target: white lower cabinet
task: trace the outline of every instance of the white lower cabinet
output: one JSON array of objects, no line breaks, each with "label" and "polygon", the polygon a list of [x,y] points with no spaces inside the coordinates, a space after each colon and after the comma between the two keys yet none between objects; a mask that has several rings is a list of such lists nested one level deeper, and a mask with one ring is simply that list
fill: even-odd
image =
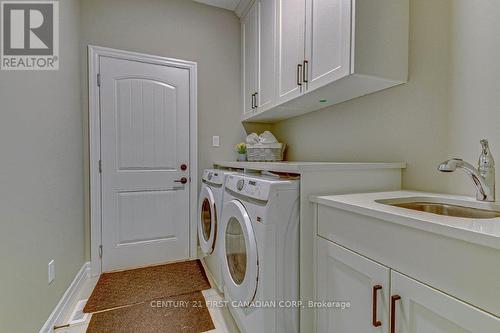
[{"label": "white lower cabinet", "polygon": [[391,319],[395,322],[395,329],[390,333],[463,333],[467,332],[474,333],[496,333],[500,332],[500,319],[467,304],[461,301],[423,284],[396,272],[391,271],[391,305],[393,302],[394,308]]},{"label": "white lower cabinet", "polygon": [[317,244],[316,299],[326,305],[330,302],[349,302],[351,307],[343,309],[334,307],[317,307],[316,313],[317,323],[317,332],[358,333],[388,332],[388,310],[390,269],[322,238],[318,237]]},{"label": "white lower cabinet", "polygon": [[[316,278],[315,293],[318,303],[316,307],[316,332],[355,333],[370,333],[374,332],[397,333],[500,333],[500,319],[451,296],[392,270],[387,267],[321,237],[316,238]],[[349,302],[351,306],[344,309],[339,308],[334,302]]]}]

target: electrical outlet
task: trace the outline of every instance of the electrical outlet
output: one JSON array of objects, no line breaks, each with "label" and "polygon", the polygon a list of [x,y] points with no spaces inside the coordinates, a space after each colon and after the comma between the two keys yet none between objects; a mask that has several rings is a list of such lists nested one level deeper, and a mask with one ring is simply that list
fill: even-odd
[{"label": "electrical outlet", "polygon": [[55,278],[55,262],[56,261],[52,260],[48,263],[48,282],[50,285]]},{"label": "electrical outlet", "polygon": [[220,145],[220,137],[218,136],[213,136],[213,147],[219,147]]}]

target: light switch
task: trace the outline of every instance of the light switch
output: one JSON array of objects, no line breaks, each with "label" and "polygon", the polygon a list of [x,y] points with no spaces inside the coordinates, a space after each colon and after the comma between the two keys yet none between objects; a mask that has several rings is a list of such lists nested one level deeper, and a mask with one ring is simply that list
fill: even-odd
[{"label": "light switch", "polygon": [[220,137],[218,136],[213,136],[213,147],[219,147],[220,145]]}]

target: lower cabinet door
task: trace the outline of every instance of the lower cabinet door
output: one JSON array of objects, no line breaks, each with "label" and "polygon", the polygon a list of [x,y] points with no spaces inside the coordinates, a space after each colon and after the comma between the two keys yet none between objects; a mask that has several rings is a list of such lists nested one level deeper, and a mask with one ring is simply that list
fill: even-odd
[{"label": "lower cabinet door", "polygon": [[394,307],[391,306],[391,322],[394,322],[394,328],[390,333],[496,333],[500,332],[500,319],[467,304],[459,300],[396,272],[391,271],[391,303]]},{"label": "lower cabinet door", "polygon": [[390,270],[386,267],[324,239],[317,237],[316,275],[316,295],[315,300],[319,303],[315,304],[316,320],[316,332],[322,332],[349,333],[388,332],[389,326],[388,320],[389,316],[388,305]]}]

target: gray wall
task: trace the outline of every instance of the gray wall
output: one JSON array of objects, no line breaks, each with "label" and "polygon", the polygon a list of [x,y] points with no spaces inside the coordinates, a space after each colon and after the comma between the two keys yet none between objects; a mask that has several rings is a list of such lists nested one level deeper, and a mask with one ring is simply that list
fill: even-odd
[{"label": "gray wall", "polygon": [[498,55],[500,51],[500,20],[500,2],[493,0],[411,0],[410,49],[409,83],[404,85],[359,98],[316,112],[281,122],[272,127],[278,137],[289,145],[289,159],[296,160],[357,161],[407,161],[409,166],[403,175],[403,188],[429,191],[457,193],[474,195],[474,189],[469,179],[459,172],[452,174],[440,174],[436,169],[439,162],[453,156],[462,157],[476,164],[480,150],[479,141],[483,136],[490,139],[494,155],[500,163],[500,102],[498,92],[500,88]]},{"label": "gray wall", "polygon": [[[450,52],[450,73],[449,78],[450,96],[448,143],[448,155],[462,157],[469,161],[476,162],[479,152],[478,140],[483,137],[489,138],[492,151],[497,163],[497,171],[500,167],[500,63],[499,59],[500,49],[500,2],[496,0],[450,0],[451,25]],[[470,194],[474,193],[472,182],[462,174],[450,175],[449,191]],[[497,200],[500,200],[500,186],[497,186]]]},{"label": "gray wall", "polygon": [[[61,34],[60,70],[47,72],[38,71],[14,72],[0,71],[0,150],[1,154],[0,175],[0,261],[1,265],[0,288],[0,332],[33,333],[40,329],[84,262],[83,181],[83,155],[80,75],[79,22],[79,2],[75,0],[60,1]],[[50,259],[55,259],[56,280],[48,286],[47,266]]]},{"label": "gray wall", "polygon": [[[90,44],[193,61],[198,62],[198,127],[199,171],[211,166],[212,161],[219,159],[234,159],[234,144],[241,141],[245,136],[245,131],[240,121],[240,31],[239,20],[233,12],[185,0],[84,0],[82,4],[82,53],[86,59],[86,46]],[[213,149],[212,145],[212,135],[219,135],[221,147]],[[84,76],[84,101],[87,102],[87,80]],[[88,184],[86,188],[87,208],[88,213]],[[88,255],[90,242],[88,239],[86,252]],[[87,215],[86,221],[87,235],[89,226]],[[83,71],[87,72],[87,67],[85,62]],[[84,131],[88,131],[86,123]]]}]

